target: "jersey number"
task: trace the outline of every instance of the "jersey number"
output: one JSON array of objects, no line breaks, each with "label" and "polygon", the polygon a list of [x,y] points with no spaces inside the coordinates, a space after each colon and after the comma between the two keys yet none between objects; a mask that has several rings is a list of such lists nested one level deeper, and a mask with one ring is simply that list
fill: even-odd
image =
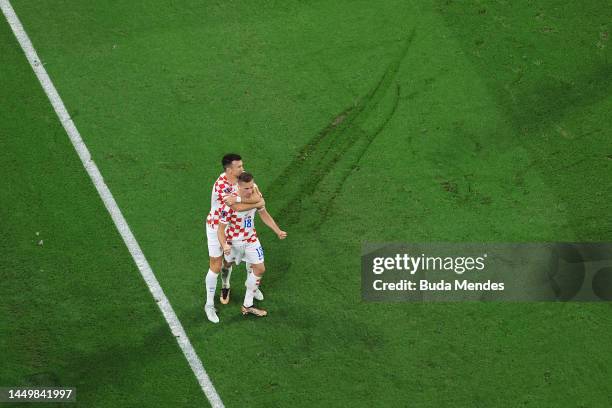
[{"label": "jersey number", "polygon": [[244,219],[244,228],[251,228],[252,226],[252,218],[248,217]]},{"label": "jersey number", "polygon": [[260,245],[260,247],[256,248],[256,250],[258,257],[260,260],[263,259],[264,253],[263,249]]}]

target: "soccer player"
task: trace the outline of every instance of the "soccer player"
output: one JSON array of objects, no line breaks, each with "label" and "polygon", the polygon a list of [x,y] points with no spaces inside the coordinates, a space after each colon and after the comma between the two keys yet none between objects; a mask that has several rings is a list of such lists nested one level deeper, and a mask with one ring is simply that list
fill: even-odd
[{"label": "soccer player", "polygon": [[[235,211],[244,211],[264,206],[265,202],[260,193],[256,191],[243,201],[236,194],[238,190],[237,178],[244,170],[241,156],[237,154],[226,154],[222,159],[222,164],[224,171],[215,182],[212,189],[211,202],[211,209],[206,220],[206,228],[209,257],[209,269],[205,279],[206,291],[207,292],[205,310],[208,320],[214,323],[220,322],[214,306],[214,298],[219,274],[223,269],[221,303],[229,303],[229,294],[231,270],[231,266],[223,268],[223,253],[217,234],[221,209],[224,206]],[[228,196],[234,197],[229,201]]]},{"label": "soccer player", "polygon": [[[280,229],[272,217],[263,206],[243,211],[239,211],[225,206],[221,211],[217,233],[218,239],[222,247],[227,261],[237,265],[243,260],[249,265],[252,272],[247,274],[245,299],[241,308],[242,315],[251,314],[260,317],[267,316],[267,311],[254,306],[254,297],[259,293],[259,286],[265,270],[263,249],[256,234],[255,225],[255,212],[259,212],[262,221],[275,232],[279,239],[287,238],[287,233]],[[238,191],[235,195],[241,198],[243,202],[250,199],[253,195],[257,195],[252,174],[244,172],[238,178]]]}]

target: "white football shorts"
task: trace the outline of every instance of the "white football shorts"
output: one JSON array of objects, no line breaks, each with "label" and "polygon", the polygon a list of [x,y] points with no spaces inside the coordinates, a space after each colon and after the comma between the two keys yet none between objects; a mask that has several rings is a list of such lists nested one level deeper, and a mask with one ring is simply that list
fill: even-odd
[{"label": "white football shorts", "polygon": [[208,247],[209,257],[214,258],[223,256],[223,253],[221,245],[219,242],[216,229],[212,229],[206,222],[206,230]]},{"label": "white football shorts", "polygon": [[226,255],[225,258],[228,262],[233,262],[237,265],[243,261],[252,264],[259,264],[264,262],[264,251],[258,239],[254,243],[250,243],[242,241],[233,241],[231,244],[232,249],[231,250],[230,255]]}]

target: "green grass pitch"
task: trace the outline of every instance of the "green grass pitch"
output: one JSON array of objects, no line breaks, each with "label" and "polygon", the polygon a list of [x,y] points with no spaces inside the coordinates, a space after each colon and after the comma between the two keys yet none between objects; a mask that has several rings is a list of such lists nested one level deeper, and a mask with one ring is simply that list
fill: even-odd
[{"label": "green grass pitch", "polygon": [[[226,406],[288,407],[612,407],[612,310],[609,303],[439,304],[373,304],[360,301],[360,253],[362,241],[466,242],[612,241],[612,3],[598,0],[577,2],[481,0],[393,1],[173,1],[13,0],[14,7]],[[205,398],[4,18],[0,20],[0,283],[0,386],[76,385],[79,407],[171,406],[207,406]],[[259,222],[259,232],[266,254],[267,271],[262,284],[269,316],[261,320],[240,317],[239,300],[244,292],[244,270],[233,273],[233,303],[219,309],[220,325],[208,324],[203,313],[203,279],[208,263],[203,224],[222,154],[239,151],[267,199],[267,208],[290,237],[281,242]]]}]

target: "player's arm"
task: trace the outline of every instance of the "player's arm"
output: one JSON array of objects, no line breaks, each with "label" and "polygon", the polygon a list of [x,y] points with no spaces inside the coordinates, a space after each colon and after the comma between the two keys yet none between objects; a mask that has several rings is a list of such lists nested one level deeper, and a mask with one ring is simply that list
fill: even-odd
[{"label": "player's arm", "polygon": [[220,214],[219,222],[217,230],[217,236],[222,248],[225,255],[229,255],[231,251],[231,246],[227,243],[226,236],[225,232],[230,219],[230,214],[232,210],[222,207]]},{"label": "player's arm", "polygon": [[[265,202],[262,198],[254,202],[252,198],[248,200],[244,200],[240,202],[235,202],[232,205],[228,204],[228,206],[236,212],[247,211],[254,208],[262,208],[265,206]],[[235,196],[234,199],[236,198]]]},{"label": "player's arm", "polygon": [[232,195],[228,195],[223,198],[224,203],[235,211],[239,212],[243,211],[247,211],[256,208],[261,208],[265,206],[265,201],[261,193],[256,185],[255,186],[254,191],[251,197],[243,199],[241,197]]},{"label": "player's arm", "polygon": [[219,223],[217,231],[217,236],[220,243],[223,249],[223,251],[225,255],[229,255],[231,250],[231,246],[227,243],[226,239],[225,232],[227,225],[226,223],[220,222]]},{"label": "player's arm", "polygon": [[283,239],[287,237],[287,233],[279,228],[275,221],[265,208],[262,208],[259,212],[259,214],[263,222],[271,229],[275,232],[279,239]]}]

